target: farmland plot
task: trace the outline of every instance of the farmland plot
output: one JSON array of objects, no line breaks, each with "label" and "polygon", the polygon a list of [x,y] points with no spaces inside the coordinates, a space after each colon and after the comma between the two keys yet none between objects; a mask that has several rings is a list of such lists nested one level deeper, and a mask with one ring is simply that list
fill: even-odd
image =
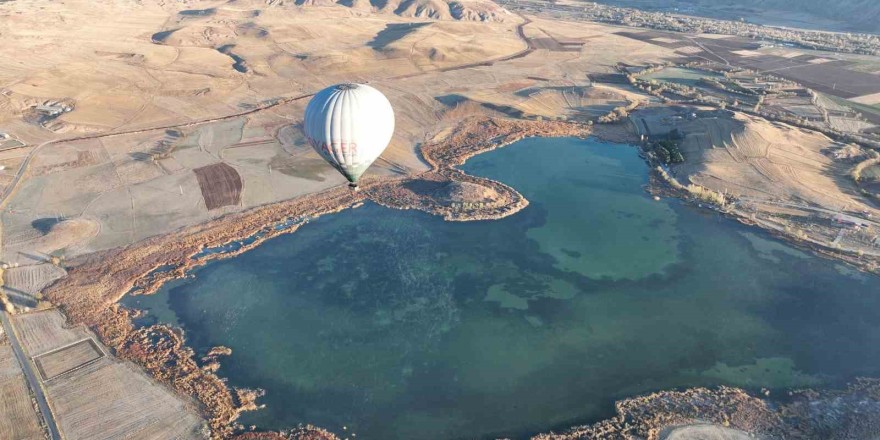
[{"label": "farmland plot", "polygon": [[41,440],[46,437],[40,423],[40,419],[32,404],[31,397],[24,378],[10,345],[6,343],[0,343],[0,397],[0,439]]}]

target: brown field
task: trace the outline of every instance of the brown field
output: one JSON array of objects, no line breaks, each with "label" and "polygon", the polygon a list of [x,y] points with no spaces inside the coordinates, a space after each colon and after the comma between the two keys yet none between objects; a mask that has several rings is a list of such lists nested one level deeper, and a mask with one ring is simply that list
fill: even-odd
[{"label": "brown field", "polygon": [[223,206],[236,205],[240,203],[242,187],[242,181],[240,176],[234,168],[224,163],[218,163],[208,166],[197,168],[193,170],[197,177],[201,192],[208,210],[212,210]]},{"label": "brown field", "polygon": [[880,93],[875,93],[868,95],[860,96],[850,99],[851,101],[862,104],[871,105],[875,105],[880,104]]},{"label": "brown field", "polygon": [[14,316],[16,328],[23,347],[31,357],[37,356],[91,336],[82,326],[68,327],[64,316],[56,309],[44,311],[22,314]]},{"label": "brown field", "polygon": [[192,401],[182,397],[150,378],[133,364],[102,355],[106,351],[95,342],[91,333],[82,326],[67,327],[64,316],[56,309],[43,311],[16,315],[14,319],[23,345],[30,355],[36,355],[36,364],[44,380],[44,385],[59,428],[67,439],[114,439],[119,438],[168,439],[201,438],[202,420]]},{"label": "brown field", "polygon": [[18,308],[32,308],[36,306],[40,293],[45,287],[66,274],[65,270],[51,264],[46,263],[10,268],[3,272],[4,289],[12,304]]},{"label": "brown field", "polygon": [[6,342],[0,342],[0,397],[0,439],[19,440],[41,440],[46,437],[40,424],[40,420],[32,403],[30,394],[24,377],[10,345]]},{"label": "brown field", "polygon": [[171,391],[153,381],[131,364],[104,358],[47,383],[47,395],[52,404],[59,427],[67,439],[108,440],[122,438],[153,439],[157,440],[172,439],[192,439],[201,438],[201,420],[195,411]]},{"label": "brown field", "polygon": [[42,377],[42,380],[47,381],[90,362],[101,358],[105,355],[92,339],[86,339],[55,351],[38,356],[33,359]]}]

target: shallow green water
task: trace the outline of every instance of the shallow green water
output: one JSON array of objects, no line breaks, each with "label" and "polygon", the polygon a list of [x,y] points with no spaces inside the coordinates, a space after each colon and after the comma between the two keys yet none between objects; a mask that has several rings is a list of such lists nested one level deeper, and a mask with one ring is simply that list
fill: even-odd
[{"label": "shallow green water", "polygon": [[421,212],[392,210],[373,205],[317,219],[293,234],[276,238],[234,259],[214,262],[195,272],[196,278],[171,283],[154,296],[127,298],[127,304],[150,309],[155,319],[183,326],[191,344],[200,352],[221,343],[234,349],[220,372],[232,385],[266,388],[265,409],[245,415],[243,422],[273,429],[309,422],[339,432],[357,433],[357,439],[426,439],[515,437],[609,417],[615,399],[655,390],[698,385],[727,384],[753,388],[781,388],[838,383],[855,375],[877,375],[880,371],[880,281],[833,262],[808,255],[733,222],[668,200],[652,201],[643,191],[647,170],[634,148],[575,139],[531,139],[469,160],[464,169],[511,184],[531,200],[529,208],[499,221],[449,223]]},{"label": "shallow green water", "polygon": [[686,68],[670,67],[643,76],[642,79],[655,80],[663,82],[669,82],[681,84],[689,86],[693,86],[699,83],[702,78],[712,78],[716,79],[723,78],[722,75],[707,71]]}]

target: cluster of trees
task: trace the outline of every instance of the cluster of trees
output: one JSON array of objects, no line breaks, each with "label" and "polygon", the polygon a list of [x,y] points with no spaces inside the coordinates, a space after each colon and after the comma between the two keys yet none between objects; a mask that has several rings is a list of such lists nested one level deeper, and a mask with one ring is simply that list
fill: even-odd
[{"label": "cluster of trees", "polygon": [[722,207],[726,206],[727,200],[724,194],[696,184],[689,184],[686,189],[693,196],[702,201]]},{"label": "cluster of trees", "polygon": [[660,161],[665,164],[674,164],[683,163],[685,159],[676,141],[669,139],[655,141],[649,145],[649,151],[655,154]]},{"label": "cluster of trees", "polygon": [[627,106],[623,106],[614,108],[611,112],[598,118],[598,122],[603,124],[607,124],[619,122],[625,120],[629,116],[630,112],[636,109],[641,103],[640,101],[631,101]]},{"label": "cluster of trees", "polygon": [[880,154],[876,151],[869,151],[869,158],[859,163],[853,168],[851,172],[851,176],[855,182],[859,182],[863,180],[862,174],[864,170],[868,168],[876,165],[880,165]]},{"label": "cluster of trees", "polygon": [[694,197],[704,202],[710,203],[723,208],[727,206],[728,201],[726,196],[721,193],[699,185],[693,184],[683,185],[676,179],[668,174],[663,168],[658,166],[656,170],[660,177],[668,183],[669,185],[678,190],[685,191]]}]

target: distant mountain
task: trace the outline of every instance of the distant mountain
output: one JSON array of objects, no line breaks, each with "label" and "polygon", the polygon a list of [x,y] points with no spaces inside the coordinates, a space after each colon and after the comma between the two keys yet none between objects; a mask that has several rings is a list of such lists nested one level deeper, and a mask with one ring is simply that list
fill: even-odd
[{"label": "distant mountain", "polygon": [[507,10],[489,0],[296,0],[295,5],[327,5],[338,4],[356,9],[371,10],[382,13],[392,13],[398,16],[442,20],[482,21],[504,21],[510,14]]}]

